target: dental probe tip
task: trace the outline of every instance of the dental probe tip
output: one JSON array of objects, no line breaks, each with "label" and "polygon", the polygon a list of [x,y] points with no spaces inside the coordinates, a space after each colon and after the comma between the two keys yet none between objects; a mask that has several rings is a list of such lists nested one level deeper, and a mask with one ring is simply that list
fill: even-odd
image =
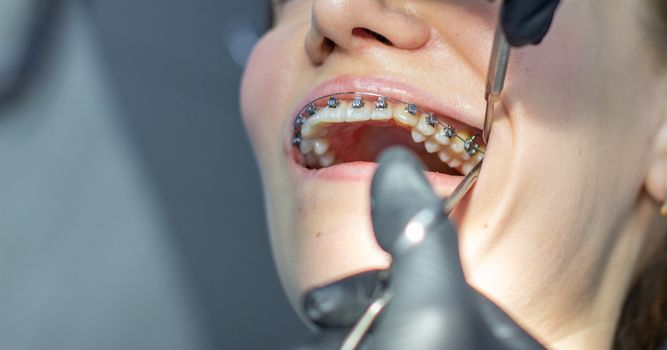
[{"label": "dental probe tip", "polygon": [[483,161],[484,160],[480,160],[477,164],[463,179],[461,182],[447,198],[443,202],[443,208],[444,214],[448,216],[459,203],[477,181],[481,168]]},{"label": "dental probe tip", "polygon": [[492,97],[487,99],[486,107],[484,124],[482,136],[484,143],[488,144],[488,141],[492,127],[494,114],[493,115],[494,101]]}]

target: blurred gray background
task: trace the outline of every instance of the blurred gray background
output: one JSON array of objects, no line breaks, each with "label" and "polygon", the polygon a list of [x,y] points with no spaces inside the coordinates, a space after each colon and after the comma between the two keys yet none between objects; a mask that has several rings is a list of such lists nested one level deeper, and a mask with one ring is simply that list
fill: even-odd
[{"label": "blurred gray background", "polygon": [[[271,260],[257,167],[241,124],[238,102],[238,89],[243,63],[253,42],[266,29],[269,15],[268,0],[227,1],[223,0],[55,0],[42,34],[47,38],[33,57],[21,55],[32,29],[30,4],[47,0],[0,0],[0,79],[20,81],[20,89],[0,100],[0,349],[287,349],[306,333],[286,301]],[[32,62],[31,74],[14,74],[25,56]]]}]

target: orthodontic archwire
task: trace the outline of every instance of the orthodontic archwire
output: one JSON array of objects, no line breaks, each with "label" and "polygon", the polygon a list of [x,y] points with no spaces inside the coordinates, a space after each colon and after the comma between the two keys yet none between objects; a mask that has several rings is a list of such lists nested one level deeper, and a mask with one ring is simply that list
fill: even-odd
[{"label": "orthodontic archwire", "polygon": [[[309,102],[298,112],[293,124],[293,131],[292,146],[298,147],[302,140],[300,132],[302,127],[310,117],[314,116],[321,108],[338,108],[341,103],[338,97],[353,95],[352,108],[362,108],[366,102],[374,102],[376,110],[386,109],[388,102],[404,105],[407,112],[413,115],[420,113],[424,114],[428,120],[428,124],[432,127],[439,125],[445,130],[445,134],[449,139],[456,138],[460,140],[464,143],[464,150],[471,156],[479,153],[483,155],[486,153],[483,150],[479,149],[480,145],[475,141],[481,135],[475,134],[468,138],[461,137],[453,126],[445,124],[436,117],[434,113],[428,112],[418,107],[417,105],[375,93],[367,92],[341,92],[322,96]],[[364,101],[363,96],[376,98],[376,101]],[[326,104],[322,106],[317,105],[326,100]]]}]

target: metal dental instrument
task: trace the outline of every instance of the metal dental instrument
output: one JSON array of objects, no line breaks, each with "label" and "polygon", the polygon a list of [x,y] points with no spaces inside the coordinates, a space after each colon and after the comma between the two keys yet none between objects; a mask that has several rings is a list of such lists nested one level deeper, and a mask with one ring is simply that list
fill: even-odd
[{"label": "metal dental instrument", "polygon": [[443,209],[444,212],[448,217],[451,212],[458,204],[461,200],[468,192],[476,182],[478,178],[481,168],[483,161],[484,160],[480,160],[477,164],[464,178],[462,181],[447,198],[444,199],[443,204]]},{"label": "metal dental instrument", "polygon": [[382,295],[372,303],[353,327],[344,340],[340,350],[353,350],[357,349],[363,339],[375,320],[379,315],[380,313],[389,302],[394,294],[389,291],[385,291]]},{"label": "metal dental instrument", "polygon": [[[491,131],[494,116],[493,109],[503,89],[508,63],[510,50],[510,46],[504,33],[500,22],[495,31],[493,46],[487,74],[486,90],[485,97],[487,102],[483,132],[483,139],[486,144]],[[455,189],[443,202],[443,212],[448,216],[477,181],[483,161],[482,159],[464,178],[460,184]]]},{"label": "metal dental instrument", "polygon": [[494,117],[494,106],[503,90],[510,50],[510,45],[505,35],[500,22],[499,22],[495,32],[490,61],[487,74],[485,98],[486,100],[486,106],[485,119],[482,138],[487,145]]}]

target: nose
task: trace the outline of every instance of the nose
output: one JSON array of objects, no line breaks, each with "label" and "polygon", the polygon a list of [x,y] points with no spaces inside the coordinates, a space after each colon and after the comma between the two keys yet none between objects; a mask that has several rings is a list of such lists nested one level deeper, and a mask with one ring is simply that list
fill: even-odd
[{"label": "nose", "polygon": [[350,52],[374,45],[390,46],[405,50],[415,50],[424,46],[430,38],[430,26],[407,6],[408,2],[399,2],[394,6],[389,6],[386,0],[313,0],[311,26],[305,41],[305,49],[312,63],[318,65],[323,63],[334,50],[338,50]]}]

